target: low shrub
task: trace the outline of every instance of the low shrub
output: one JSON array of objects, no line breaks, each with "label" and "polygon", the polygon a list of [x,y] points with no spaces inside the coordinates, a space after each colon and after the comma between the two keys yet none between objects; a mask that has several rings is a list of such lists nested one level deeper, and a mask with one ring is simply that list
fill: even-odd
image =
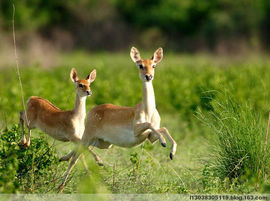
[{"label": "low shrub", "polygon": [[35,188],[39,183],[45,175],[51,174],[50,170],[52,170],[59,162],[54,148],[50,146],[46,140],[41,137],[37,138],[31,138],[31,143],[30,147],[25,149],[21,148],[18,144],[20,140],[21,134],[21,130],[18,125],[14,125],[11,129],[6,129],[2,131],[0,138],[0,193],[15,193],[20,191],[29,192],[33,192]]},{"label": "low shrub", "polygon": [[205,177],[204,184],[208,185],[213,187],[213,183],[209,184],[209,178],[213,179],[217,183],[224,182],[231,185],[236,185],[239,183],[245,183],[246,181],[254,187],[259,183],[264,182],[264,175],[269,174],[269,144],[266,140],[266,122],[247,105],[240,105],[228,95],[226,94],[221,96],[212,102],[213,110],[205,114],[199,112],[199,117],[204,123],[210,127],[214,135],[212,137],[214,145],[213,148],[213,155],[206,165],[203,172]]}]

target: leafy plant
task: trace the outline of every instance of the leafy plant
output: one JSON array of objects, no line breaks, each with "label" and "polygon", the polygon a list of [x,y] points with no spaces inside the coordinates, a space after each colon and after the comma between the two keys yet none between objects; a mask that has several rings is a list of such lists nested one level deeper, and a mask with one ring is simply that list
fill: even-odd
[{"label": "leafy plant", "polygon": [[49,145],[47,141],[42,138],[32,138],[31,145],[29,148],[23,149],[18,145],[19,140],[20,142],[21,131],[18,126],[19,125],[15,125],[10,129],[5,129],[2,133],[0,137],[0,190],[1,193],[13,193],[17,192],[21,190],[26,190],[31,191],[39,180],[41,178],[48,173],[48,172],[53,165],[57,165],[59,163],[56,154],[55,150]]}]

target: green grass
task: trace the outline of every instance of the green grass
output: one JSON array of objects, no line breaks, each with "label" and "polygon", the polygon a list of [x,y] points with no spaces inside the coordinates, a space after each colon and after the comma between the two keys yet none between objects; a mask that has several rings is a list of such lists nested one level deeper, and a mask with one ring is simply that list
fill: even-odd
[{"label": "green grass", "polygon": [[[157,106],[162,119],[161,125],[166,126],[178,144],[178,149],[174,161],[169,160],[169,148],[162,148],[158,142],[153,145],[148,142],[130,149],[120,148],[115,146],[108,150],[101,150],[95,149],[105,163],[105,167],[98,167],[89,153],[85,154],[92,174],[87,177],[80,161],[74,169],[64,191],[68,193],[86,192],[91,193],[110,192],[117,193],[194,193],[229,192],[237,193],[246,192],[267,192],[270,180],[257,177],[258,171],[262,170],[265,178],[269,175],[269,160],[262,161],[264,139],[270,103],[270,63],[267,58],[259,57],[246,60],[230,60],[226,58],[217,58],[205,55],[183,55],[165,54],[164,60],[156,68],[154,84]],[[86,76],[93,68],[97,68],[97,77],[92,86],[93,95],[87,99],[87,112],[96,105],[104,103],[111,103],[124,106],[133,106],[142,99],[141,81],[138,76],[138,71],[127,54],[111,54],[103,53],[89,54],[81,52],[61,55],[61,65],[46,69],[37,65],[22,67],[21,71],[25,100],[32,95],[40,96],[47,99],[60,108],[65,110],[73,108],[75,97],[74,87],[69,77],[72,66],[76,68],[80,76]],[[14,66],[0,69],[0,129],[10,128],[19,121],[18,111],[22,109],[20,90]],[[45,175],[39,183],[48,183],[53,182],[48,189],[41,185],[32,186],[26,193],[55,193],[68,164],[64,162],[60,164],[54,164],[50,167],[58,171],[55,179],[49,174]],[[44,138],[55,148],[57,156],[61,157],[73,148],[72,144],[55,141],[38,130],[34,130],[32,135],[36,138]],[[203,122],[198,119],[198,114],[205,117]],[[223,96],[223,91],[228,91],[230,96]],[[226,100],[233,99],[232,104],[227,104]],[[218,119],[213,118],[212,114],[219,114]],[[26,192],[23,187],[19,192]],[[267,145],[267,153],[269,157],[269,150]],[[237,104],[237,111],[233,108]],[[152,54],[146,54],[149,58]]]},{"label": "green grass", "polygon": [[[213,133],[213,142],[216,141],[215,145],[212,149],[212,158],[210,158],[204,169],[205,183],[205,190],[209,185],[209,177],[213,177],[213,180],[218,179],[223,182],[226,181],[239,187],[242,184],[248,183],[255,186],[255,190],[264,185],[264,180],[267,176],[269,172],[270,157],[269,148],[269,144],[267,144],[267,131],[265,122],[262,119],[252,108],[246,105],[240,105],[226,94],[221,96],[212,102],[213,110],[205,115],[201,113],[198,115],[204,123],[212,129]],[[219,184],[215,187],[217,191],[224,190]]]}]

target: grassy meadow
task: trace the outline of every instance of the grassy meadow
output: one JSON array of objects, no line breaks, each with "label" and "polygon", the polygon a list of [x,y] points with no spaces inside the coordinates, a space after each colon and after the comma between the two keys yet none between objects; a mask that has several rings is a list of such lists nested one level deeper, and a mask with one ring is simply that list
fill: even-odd
[{"label": "grassy meadow", "polygon": [[[157,66],[153,83],[155,91],[156,102],[161,118],[161,126],[166,126],[179,146],[174,161],[169,160],[170,147],[163,148],[159,143],[152,144],[147,141],[136,147],[128,149],[114,146],[108,150],[102,150],[94,149],[102,159],[106,166],[100,168],[89,153],[84,153],[89,167],[90,175],[86,174],[81,161],[77,163],[68,180],[64,193],[243,193],[270,193],[270,162],[269,145],[267,137],[267,124],[270,105],[270,61],[267,57],[261,56],[242,58],[218,57],[206,55],[177,55],[165,52],[164,60]],[[0,127],[1,131],[0,144],[0,161],[3,165],[0,169],[0,193],[16,192],[25,193],[55,193],[69,162],[58,162],[58,158],[68,153],[75,145],[56,141],[37,129],[33,130],[32,144],[28,150],[20,150],[17,144],[20,134],[20,128],[16,125],[19,121],[18,111],[22,109],[20,89],[15,66],[8,66],[0,69]],[[61,55],[59,65],[49,68],[45,68],[37,64],[30,66],[21,66],[21,77],[23,84],[25,100],[32,95],[39,96],[47,99],[63,110],[73,109],[75,98],[74,86],[69,77],[70,69],[74,66],[81,77],[85,77],[92,69],[97,68],[97,77],[91,87],[93,95],[87,99],[87,112],[93,107],[103,103],[111,103],[124,106],[133,106],[142,99],[142,85],[138,75],[138,70],[130,58],[128,52],[124,54],[94,53],[75,52]],[[150,53],[141,53],[143,57],[151,57]],[[13,162],[7,161],[7,157],[13,157]]]}]

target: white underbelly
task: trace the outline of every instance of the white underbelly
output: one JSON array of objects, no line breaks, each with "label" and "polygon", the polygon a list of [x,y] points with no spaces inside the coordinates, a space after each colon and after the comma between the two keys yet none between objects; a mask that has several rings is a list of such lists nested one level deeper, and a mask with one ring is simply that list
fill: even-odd
[{"label": "white underbelly", "polygon": [[134,134],[133,130],[131,126],[130,127],[112,126],[107,126],[109,127],[105,127],[99,132],[98,136],[104,140],[106,142],[122,147],[131,147],[136,145],[139,144],[138,138],[134,136]]},{"label": "white underbelly", "polygon": [[62,141],[69,141],[69,140],[66,135],[66,134],[62,128],[51,127],[42,125],[43,124],[39,124],[35,126],[40,129],[45,133],[57,140]]}]

